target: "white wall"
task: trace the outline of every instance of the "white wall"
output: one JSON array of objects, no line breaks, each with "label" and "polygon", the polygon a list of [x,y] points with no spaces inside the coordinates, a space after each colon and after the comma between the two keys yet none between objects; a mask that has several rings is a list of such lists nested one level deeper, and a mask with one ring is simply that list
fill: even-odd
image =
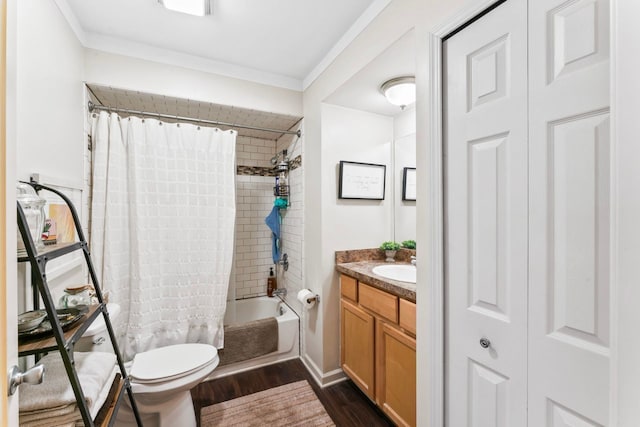
[{"label": "white wall", "polygon": [[[306,263],[306,286],[323,296],[317,310],[310,313],[303,328],[306,332],[304,354],[305,362],[319,381],[330,382],[339,376],[339,293],[336,286],[337,276],[334,270],[334,255],[336,250],[376,247],[383,241],[391,239],[393,234],[391,215],[393,202],[389,195],[389,174],[391,163],[391,145],[393,138],[393,118],[326,104],[321,105],[321,146],[320,161],[306,162],[305,176],[310,168],[320,167],[314,180],[305,180],[305,186],[309,183],[315,187],[319,182],[321,191],[313,191],[314,197],[305,198],[305,213],[320,208],[323,214],[319,225],[305,228],[305,240],[317,226],[322,235],[322,251],[318,253],[317,248],[313,248],[316,258]],[[386,199],[381,201],[338,199],[339,160],[352,161],[387,165],[386,188]],[[313,272],[308,271],[310,265],[314,265]],[[305,250],[309,247],[305,242]]]},{"label": "white wall", "polygon": [[[321,195],[326,214],[323,218],[322,227],[332,237],[327,240],[327,245],[335,250],[343,250],[376,247],[385,240],[391,239],[393,234],[391,217],[393,209],[393,200],[390,194],[391,155],[393,136],[393,118],[324,103],[322,107],[322,172],[321,177],[323,191]],[[339,163],[342,160],[386,165],[385,200],[360,200],[338,199],[338,187]]]},{"label": "white wall", "polygon": [[60,181],[82,188],[84,174],[83,103],[83,49],[53,1],[21,0],[17,2],[17,154],[17,179],[28,179],[30,172],[37,172]]},{"label": "white wall", "polygon": [[[18,180],[28,180],[31,173],[39,173],[43,183],[56,186],[77,200],[76,206],[86,225],[86,215],[83,216],[82,193],[85,183],[85,156],[87,144],[85,128],[83,74],[84,51],[54,2],[43,2],[36,0],[17,1],[16,110],[16,171]],[[76,253],[51,262],[47,270],[49,285],[55,301],[66,285],[86,282],[81,253]],[[19,304],[21,310],[30,309],[32,298],[29,269],[25,263],[19,266],[20,299]],[[53,194],[43,192],[42,197],[51,198]]]},{"label": "white wall", "polygon": [[279,88],[170,65],[93,50],[86,48],[85,63],[85,79],[89,83],[148,93],[234,106],[262,111],[302,116],[302,92]]}]

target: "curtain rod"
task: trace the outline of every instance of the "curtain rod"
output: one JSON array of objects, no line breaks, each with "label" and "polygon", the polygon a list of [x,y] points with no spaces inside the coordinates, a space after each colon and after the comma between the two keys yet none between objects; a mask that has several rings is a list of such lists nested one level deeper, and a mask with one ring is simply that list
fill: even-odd
[{"label": "curtain rod", "polygon": [[216,125],[261,131],[283,134],[289,134],[301,137],[301,130],[294,131],[286,130],[282,130],[235,124],[218,121],[214,121],[201,119],[196,119],[174,115],[163,114],[146,112],[120,108],[116,108],[93,104],[92,100],[88,102],[88,112],[92,112],[95,110],[101,110],[111,112],[120,112],[130,114],[156,118],[169,119],[201,124]]}]

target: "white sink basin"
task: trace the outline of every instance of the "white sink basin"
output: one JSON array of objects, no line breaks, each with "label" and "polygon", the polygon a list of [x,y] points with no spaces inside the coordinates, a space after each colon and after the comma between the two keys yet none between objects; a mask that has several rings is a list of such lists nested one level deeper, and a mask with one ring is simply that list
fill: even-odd
[{"label": "white sink basin", "polygon": [[412,283],[416,284],[416,267],[412,265],[381,265],[373,268],[372,272],[377,275],[388,279],[405,282]]}]

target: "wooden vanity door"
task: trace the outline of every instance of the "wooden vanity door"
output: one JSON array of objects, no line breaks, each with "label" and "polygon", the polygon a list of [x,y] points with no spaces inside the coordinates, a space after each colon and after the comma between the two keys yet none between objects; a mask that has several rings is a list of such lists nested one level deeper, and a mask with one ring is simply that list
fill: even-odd
[{"label": "wooden vanity door", "polygon": [[374,317],[356,306],[343,299],[341,302],[341,366],[344,371],[364,393],[373,400],[375,398],[374,393],[374,340],[375,322]]},{"label": "wooden vanity door", "polygon": [[377,358],[376,387],[376,401],[386,414],[399,426],[416,426],[416,340],[388,323],[379,320],[377,324],[376,351]]}]

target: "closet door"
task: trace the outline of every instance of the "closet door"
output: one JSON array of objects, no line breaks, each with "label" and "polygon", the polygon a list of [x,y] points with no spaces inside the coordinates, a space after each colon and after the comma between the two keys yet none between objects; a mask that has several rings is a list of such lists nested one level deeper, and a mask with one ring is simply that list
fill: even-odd
[{"label": "closet door", "polygon": [[521,427],[527,424],[527,118],[527,89],[526,0],[509,0],[447,40],[443,46],[445,160],[446,276],[446,338],[445,347],[446,419],[449,427]]},{"label": "closet door", "polygon": [[610,173],[609,118],[609,2],[605,0],[533,0],[529,2],[530,96],[530,208],[529,353],[529,426],[599,426],[607,424],[609,411],[609,356],[610,348],[609,325],[610,202],[609,197]]}]

